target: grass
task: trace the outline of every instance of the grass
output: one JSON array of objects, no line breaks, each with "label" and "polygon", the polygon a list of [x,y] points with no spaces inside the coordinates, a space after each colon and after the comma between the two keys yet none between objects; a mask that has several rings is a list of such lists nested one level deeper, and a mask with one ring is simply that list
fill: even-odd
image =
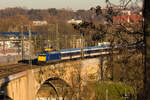
[{"label": "grass", "polygon": [[98,99],[99,100],[106,100],[106,90],[107,92],[108,100],[123,100],[125,99],[124,95],[125,97],[125,94],[129,94],[133,95],[133,89],[129,86],[125,84],[121,83],[111,82],[100,82],[102,83],[97,83],[93,85],[94,90]]}]

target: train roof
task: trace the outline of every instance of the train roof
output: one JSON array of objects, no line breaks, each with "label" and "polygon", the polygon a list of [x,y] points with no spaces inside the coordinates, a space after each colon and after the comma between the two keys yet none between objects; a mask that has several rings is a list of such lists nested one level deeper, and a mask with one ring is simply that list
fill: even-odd
[{"label": "train roof", "polygon": [[[108,45],[105,46],[101,46],[103,47],[99,46],[88,47],[84,47],[83,49],[85,51],[92,50],[103,49],[109,47]],[[81,48],[73,48],[71,49],[64,49],[60,50],[60,53],[65,53],[72,52],[76,52],[81,51]]]},{"label": "train roof", "polygon": [[81,50],[81,48],[73,48],[71,49],[64,49],[60,50],[60,53],[65,53],[72,52],[76,52]]},{"label": "train roof", "polygon": [[84,50],[88,50],[95,49],[100,49],[100,46],[95,46],[93,47],[85,47]]},{"label": "train roof", "polygon": [[[55,51],[45,52],[45,54],[48,53],[49,54],[62,53],[66,53],[79,52],[81,51],[81,48],[73,48],[71,49],[62,49],[58,51]],[[105,45],[103,46],[99,46],[85,47],[82,49],[85,51],[96,50],[105,49],[111,46],[109,45]]]},{"label": "train roof", "polygon": [[104,49],[111,46],[107,45],[103,45],[105,46],[99,46],[87,47],[84,48],[85,51],[90,50],[95,50],[100,49]]}]

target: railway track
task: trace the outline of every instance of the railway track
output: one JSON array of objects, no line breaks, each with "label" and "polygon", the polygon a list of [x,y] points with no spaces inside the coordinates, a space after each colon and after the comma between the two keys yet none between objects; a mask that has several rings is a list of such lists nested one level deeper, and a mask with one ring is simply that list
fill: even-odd
[{"label": "railway track", "polygon": [[[2,66],[0,66],[0,79],[6,77],[10,75],[15,74],[19,72],[21,72],[31,68],[31,66],[29,64],[25,64],[19,63],[18,64],[14,64]],[[33,68],[37,67],[38,66],[32,65],[32,69]]]}]

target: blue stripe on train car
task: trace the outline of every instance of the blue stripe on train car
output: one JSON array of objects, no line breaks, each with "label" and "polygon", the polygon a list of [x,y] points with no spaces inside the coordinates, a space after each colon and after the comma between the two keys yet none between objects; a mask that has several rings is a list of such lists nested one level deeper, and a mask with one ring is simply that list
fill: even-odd
[{"label": "blue stripe on train car", "polygon": [[59,53],[47,53],[46,58],[46,62],[51,61],[60,60],[61,58],[61,54]]}]

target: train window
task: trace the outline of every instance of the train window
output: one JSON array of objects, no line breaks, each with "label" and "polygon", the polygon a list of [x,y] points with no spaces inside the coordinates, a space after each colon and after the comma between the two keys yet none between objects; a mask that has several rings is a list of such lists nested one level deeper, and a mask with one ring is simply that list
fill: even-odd
[{"label": "train window", "polygon": [[56,54],[60,53],[56,51],[53,51],[49,52],[49,54]]},{"label": "train window", "polygon": [[71,53],[71,55],[80,55],[82,53],[78,52],[75,52]]},{"label": "train window", "polygon": [[63,57],[76,55],[80,55],[80,52],[70,52],[68,53],[62,53],[61,56]]},{"label": "train window", "polygon": [[91,50],[90,53],[94,53],[101,52],[101,50]]},{"label": "train window", "polygon": [[70,53],[64,53],[60,55],[63,57],[70,56]]},{"label": "train window", "polygon": [[45,54],[41,54],[38,56],[47,56]]}]

